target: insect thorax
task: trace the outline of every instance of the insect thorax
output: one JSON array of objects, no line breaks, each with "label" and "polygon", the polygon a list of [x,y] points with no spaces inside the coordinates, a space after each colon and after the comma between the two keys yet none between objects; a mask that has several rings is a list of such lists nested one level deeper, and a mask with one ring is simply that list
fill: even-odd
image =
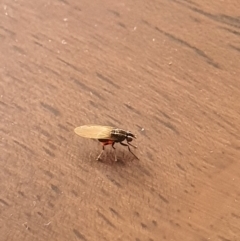
[{"label": "insect thorax", "polygon": [[112,137],[116,138],[118,142],[124,141],[125,140],[127,136],[127,132],[121,129],[113,129],[111,132],[111,137]]}]

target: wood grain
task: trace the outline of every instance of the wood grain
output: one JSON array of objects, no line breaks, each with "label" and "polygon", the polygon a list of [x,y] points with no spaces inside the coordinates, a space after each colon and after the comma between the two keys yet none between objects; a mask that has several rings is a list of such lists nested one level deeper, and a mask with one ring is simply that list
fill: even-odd
[{"label": "wood grain", "polygon": [[[111,1],[107,0],[79,1],[68,0],[42,1],[2,1],[0,19],[0,38],[1,42],[0,65],[0,224],[1,240],[71,240],[126,241],[193,240],[238,241],[240,236],[240,163],[240,107],[240,34],[239,1],[156,0],[150,1]],[[101,163],[94,160],[101,149],[100,145],[95,141],[78,137],[73,131],[75,127],[91,123],[117,126],[137,134],[139,162],[123,147],[116,145],[120,161],[115,164],[112,150],[108,147]]]}]

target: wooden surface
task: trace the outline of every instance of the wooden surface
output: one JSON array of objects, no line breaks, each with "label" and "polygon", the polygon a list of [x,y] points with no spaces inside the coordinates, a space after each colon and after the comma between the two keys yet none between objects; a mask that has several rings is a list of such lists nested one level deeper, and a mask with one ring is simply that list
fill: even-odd
[{"label": "wooden surface", "polygon": [[[213,1],[154,0],[150,1],[112,1],[108,0],[78,1],[69,0],[39,1],[22,0],[12,1],[3,0],[1,4],[0,23],[1,52],[0,57],[0,240],[25,240],[142,241],[176,240],[193,241],[235,241],[240,240],[240,88],[240,4],[239,0]],[[139,137],[134,143],[139,146],[135,153],[140,157],[139,162],[123,147],[116,145],[119,162],[115,163],[111,147],[107,147],[101,163],[95,160],[102,147],[95,141],[78,137],[73,131],[76,126],[91,124],[111,125],[130,130]]]}]

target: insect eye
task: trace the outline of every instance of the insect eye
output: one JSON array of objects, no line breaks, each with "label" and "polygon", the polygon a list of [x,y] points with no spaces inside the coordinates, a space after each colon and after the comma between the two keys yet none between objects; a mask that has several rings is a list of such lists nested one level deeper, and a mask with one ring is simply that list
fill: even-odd
[{"label": "insect eye", "polygon": [[126,138],[128,142],[130,142],[134,139],[130,136],[126,136],[128,137]]}]

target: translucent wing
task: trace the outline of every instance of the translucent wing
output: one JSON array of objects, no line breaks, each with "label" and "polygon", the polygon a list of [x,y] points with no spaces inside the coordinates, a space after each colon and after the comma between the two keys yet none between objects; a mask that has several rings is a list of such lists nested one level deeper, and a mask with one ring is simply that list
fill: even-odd
[{"label": "translucent wing", "polygon": [[111,131],[115,128],[110,126],[92,125],[83,125],[85,126],[81,126],[74,129],[74,132],[78,135],[82,137],[96,139],[111,139],[113,140],[115,138],[111,138]]}]

